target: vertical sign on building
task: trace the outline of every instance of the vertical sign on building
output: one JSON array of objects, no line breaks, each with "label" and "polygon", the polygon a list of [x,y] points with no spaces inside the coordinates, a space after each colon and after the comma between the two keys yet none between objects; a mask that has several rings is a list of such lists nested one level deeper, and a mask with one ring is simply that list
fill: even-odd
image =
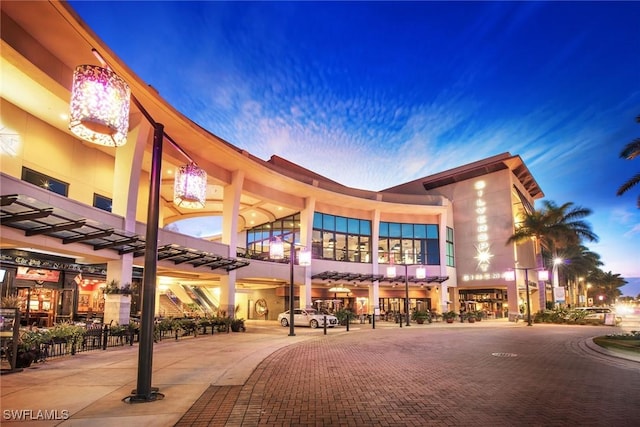
[{"label": "vertical sign on building", "polygon": [[475,196],[476,232],[476,250],[477,270],[483,273],[487,273],[490,265],[490,261],[493,256],[490,251],[489,234],[489,227],[487,219],[487,204],[485,198],[485,189],[486,185],[485,181],[481,180],[474,183]]}]

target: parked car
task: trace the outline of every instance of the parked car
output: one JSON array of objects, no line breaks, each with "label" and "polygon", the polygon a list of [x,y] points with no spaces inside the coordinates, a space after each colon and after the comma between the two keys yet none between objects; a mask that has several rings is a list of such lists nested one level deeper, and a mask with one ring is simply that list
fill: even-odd
[{"label": "parked car", "polygon": [[579,317],[589,322],[595,322],[603,324],[617,325],[622,322],[622,318],[616,314],[614,310],[608,307],[577,307],[572,310],[575,313],[580,313]]},{"label": "parked car", "polygon": [[[294,326],[308,326],[312,328],[316,328],[319,326],[324,326],[325,317],[327,322],[327,327],[333,327],[338,325],[338,318],[332,315],[321,313],[314,309],[294,309]],[[289,321],[290,317],[289,310],[288,310],[278,315],[278,322],[285,327],[289,326]]]}]

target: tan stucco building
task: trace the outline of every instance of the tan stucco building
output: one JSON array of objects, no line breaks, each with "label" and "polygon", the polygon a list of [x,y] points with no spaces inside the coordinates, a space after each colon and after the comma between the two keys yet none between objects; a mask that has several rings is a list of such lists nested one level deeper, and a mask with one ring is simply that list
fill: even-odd
[{"label": "tan stucco building", "polygon": [[[101,289],[112,280],[133,285],[132,312],[140,310],[137,292],[142,276],[149,197],[153,128],[140,105],[180,147],[165,142],[161,166],[156,315],[172,315],[174,308],[232,312],[245,319],[273,319],[288,307],[289,265],[268,259],[269,241],[276,235],[312,250],[311,266],[294,266],[295,302],[296,306],[348,307],[362,314],[404,312],[407,299],[411,310],[458,311],[461,307],[486,311],[491,317],[516,316],[525,300],[523,268],[535,268],[534,244],[506,245],[507,238],[513,233],[517,216],[544,195],[520,157],[506,153],[378,192],[350,188],[275,156],[266,162],[198,126],[170,105],[126,66],[64,2],[2,2],[0,133],[1,196],[0,263],[3,295],[19,292],[28,300],[29,316],[43,324],[92,314],[123,322],[130,308],[105,300]],[[131,103],[127,144],[117,148],[99,146],[79,140],[67,128],[73,69],[82,64],[100,65],[91,49],[98,51],[112,70],[127,82],[139,105]],[[196,211],[173,203],[174,171],[191,160],[207,172],[206,206]],[[220,235],[192,237],[172,231],[171,223],[192,217],[219,218],[222,228]],[[537,290],[536,271],[527,271],[531,285],[531,309],[536,311],[544,302]],[[518,281],[505,282],[503,272],[517,267]],[[391,263],[401,265],[394,279],[386,272]],[[427,277],[418,278],[418,268],[424,268]]]}]

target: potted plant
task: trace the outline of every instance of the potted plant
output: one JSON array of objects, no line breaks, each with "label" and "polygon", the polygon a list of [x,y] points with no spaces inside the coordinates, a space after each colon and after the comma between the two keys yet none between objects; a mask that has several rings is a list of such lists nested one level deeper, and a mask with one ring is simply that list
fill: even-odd
[{"label": "potted plant", "polygon": [[357,316],[351,310],[345,309],[340,309],[335,312],[335,315],[341,325],[346,325],[349,321],[349,323]]},{"label": "potted plant", "polygon": [[424,324],[425,320],[426,321],[430,323],[432,322],[431,316],[431,313],[427,311],[414,311],[412,314],[412,320],[419,324]]},{"label": "potted plant", "polygon": [[453,323],[459,314],[454,311],[447,311],[442,314],[443,319],[448,323]]},{"label": "potted plant", "polygon": [[230,323],[230,327],[232,332],[240,332],[240,331],[244,332],[246,331],[244,323],[244,319],[238,318],[233,318]]},{"label": "potted plant", "polygon": [[463,316],[463,319],[468,321],[470,323],[475,323],[476,319],[476,313],[473,311],[466,311]]},{"label": "potted plant", "polygon": [[[13,368],[29,368],[33,362],[42,359],[42,351],[41,346],[42,344],[50,341],[50,336],[47,331],[33,330],[21,331],[18,341],[15,365]],[[13,350],[11,345],[7,349],[9,353]],[[9,360],[12,360],[11,353],[7,355]]]}]

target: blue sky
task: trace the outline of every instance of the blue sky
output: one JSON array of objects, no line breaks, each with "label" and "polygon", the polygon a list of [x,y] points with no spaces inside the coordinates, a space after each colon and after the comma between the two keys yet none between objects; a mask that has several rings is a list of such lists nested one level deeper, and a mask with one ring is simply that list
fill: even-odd
[{"label": "blue sky", "polygon": [[[640,170],[640,159],[631,161],[618,158],[623,145],[640,136],[640,125],[634,121],[640,113],[640,2],[95,2],[71,2],[72,6],[117,55],[177,109],[213,133],[265,160],[274,153],[348,186],[379,190],[507,151],[521,156],[549,199],[559,204],[571,202],[595,211],[588,219],[601,241],[588,246],[603,257],[603,270],[640,278],[640,210],[635,207],[640,187],[619,198],[615,194],[618,187]],[[640,282],[628,292],[640,294]]]}]

